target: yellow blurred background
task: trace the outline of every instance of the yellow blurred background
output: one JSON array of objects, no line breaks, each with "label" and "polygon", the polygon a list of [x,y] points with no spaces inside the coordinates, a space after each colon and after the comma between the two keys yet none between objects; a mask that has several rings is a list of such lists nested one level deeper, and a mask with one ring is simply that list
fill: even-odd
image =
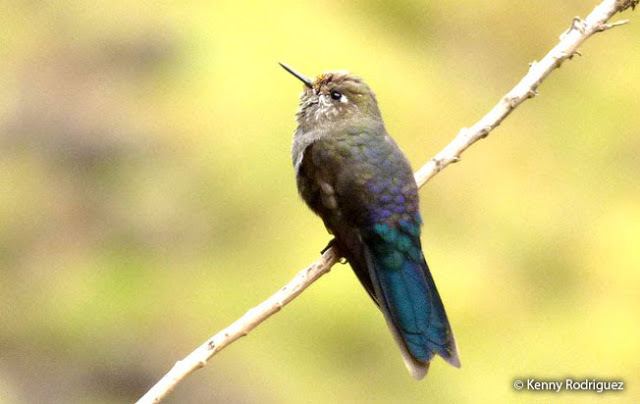
[{"label": "yellow blurred background", "polygon": [[[135,401],[179,358],[282,286],[300,269],[316,259],[329,238],[322,224],[298,198],[289,155],[300,84],[277,65],[280,60],[311,76],[331,69],[348,69],[364,78],[376,92],[388,128],[416,168],[440,150],[462,127],[474,123],[527,71],[528,63],[543,56],[576,15],[586,15],[598,1],[353,1],[301,2],[297,1],[107,2],[2,0],[0,31],[0,403],[110,403]],[[421,190],[425,251],[457,337],[463,366],[457,370],[436,359],[426,379],[417,383],[407,373],[383,320],[347,266],[339,265],[275,317],[215,357],[211,363],[180,385],[167,402],[231,402],[235,403],[607,401],[640,401],[640,270],[640,117],[639,111],[640,13],[626,12],[631,24],[591,38],[578,56],[551,75],[536,98],[523,105],[496,130]],[[624,393],[534,393],[513,391],[512,382],[518,377],[623,379],[627,384]]]}]

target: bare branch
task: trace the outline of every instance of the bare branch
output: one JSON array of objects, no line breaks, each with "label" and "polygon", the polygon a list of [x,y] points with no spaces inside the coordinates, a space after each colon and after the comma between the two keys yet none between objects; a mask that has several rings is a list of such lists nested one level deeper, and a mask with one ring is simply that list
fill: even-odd
[{"label": "bare branch", "polygon": [[[640,0],[604,0],[583,20],[578,17],[574,18],[571,27],[561,35],[559,43],[544,56],[540,61],[531,63],[527,74],[483,117],[471,127],[461,129],[455,138],[441,151],[418,170],[414,175],[419,188],[450,164],[459,161],[462,153],[479,140],[485,137],[494,129],[518,106],[526,100],[536,96],[538,87],[553,70],[560,67],[564,61],[580,54],[577,49],[585,41],[594,34],[626,23],[627,21],[608,23],[609,19],[615,14],[628,8],[634,8]],[[329,271],[340,258],[334,248],[328,248],[317,261],[301,271],[285,286],[259,305],[251,309],[229,326],[213,336],[182,360],[178,361],[171,370],[138,401],[139,404],[158,403],[172,391],[185,378],[194,371],[205,366],[210,358],[231,343],[248,333],[295,298],[320,277]]]},{"label": "bare branch", "polygon": [[424,185],[428,180],[450,164],[460,160],[460,156],[466,149],[479,140],[487,136],[489,132],[499,125],[516,107],[526,100],[536,96],[538,87],[549,74],[566,60],[571,58],[575,55],[581,55],[578,51],[578,47],[591,36],[596,33],[621,24],[619,23],[607,24],[608,20],[618,11],[633,6],[629,4],[623,4],[619,1],[607,0],[601,3],[583,20],[578,17],[573,18],[571,27],[561,35],[560,42],[539,61],[531,63],[527,74],[482,118],[470,128],[463,128],[453,140],[448,145],[426,164],[415,173],[416,181],[420,187]]}]

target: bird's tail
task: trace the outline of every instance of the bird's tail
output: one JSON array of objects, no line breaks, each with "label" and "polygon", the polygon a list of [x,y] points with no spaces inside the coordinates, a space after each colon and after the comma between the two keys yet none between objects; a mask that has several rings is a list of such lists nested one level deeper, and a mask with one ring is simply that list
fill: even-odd
[{"label": "bird's tail", "polygon": [[401,349],[406,366],[416,380],[424,377],[431,361],[436,354],[440,356],[453,366],[461,367],[454,338],[444,307],[426,262],[422,254],[418,239],[414,250],[399,251],[398,246],[378,239],[374,242],[366,243],[364,255],[377,300],[387,323]]}]

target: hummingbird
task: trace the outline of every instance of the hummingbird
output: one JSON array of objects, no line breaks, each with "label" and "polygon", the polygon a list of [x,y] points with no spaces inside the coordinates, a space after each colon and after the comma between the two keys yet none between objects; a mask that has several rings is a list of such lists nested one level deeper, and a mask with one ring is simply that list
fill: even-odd
[{"label": "hummingbird", "polygon": [[279,64],[304,84],[296,116],[297,124],[292,147],[292,158],[299,193],[311,210],[321,217],[327,229],[335,238],[330,242],[350,264],[360,282],[381,311],[392,334],[400,349],[406,367],[415,379],[422,379],[427,373],[431,360],[438,355],[455,367],[460,367],[456,343],[441,299],[423,254],[420,239],[422,221],[419,211],[418,189],[408,160],[387,132],[374,93],[362,79],[345,71],[332,71],[321,74],[313,81],[284,64]]}]

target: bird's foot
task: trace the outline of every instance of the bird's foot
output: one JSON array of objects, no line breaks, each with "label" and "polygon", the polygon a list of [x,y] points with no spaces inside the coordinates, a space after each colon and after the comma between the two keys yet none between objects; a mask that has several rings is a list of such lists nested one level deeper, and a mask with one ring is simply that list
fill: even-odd
[{"label": "bird's foot", "polygon": [[323,254],[328,250],[331,248],[334,248],[336,252],[339,257],[338,262],[342,264],[345,264],[349,261],[342,254],[336,243],[335,237],[334,239],[330,240],[326,247],[321,251],[321,254]]},{"label": "bird's foot", "polygon": [[324,254],[326,251],[335,246],[336,241],[335,238],[333,239],[331,239],[327,245],[321,250],[320,254]]}]

